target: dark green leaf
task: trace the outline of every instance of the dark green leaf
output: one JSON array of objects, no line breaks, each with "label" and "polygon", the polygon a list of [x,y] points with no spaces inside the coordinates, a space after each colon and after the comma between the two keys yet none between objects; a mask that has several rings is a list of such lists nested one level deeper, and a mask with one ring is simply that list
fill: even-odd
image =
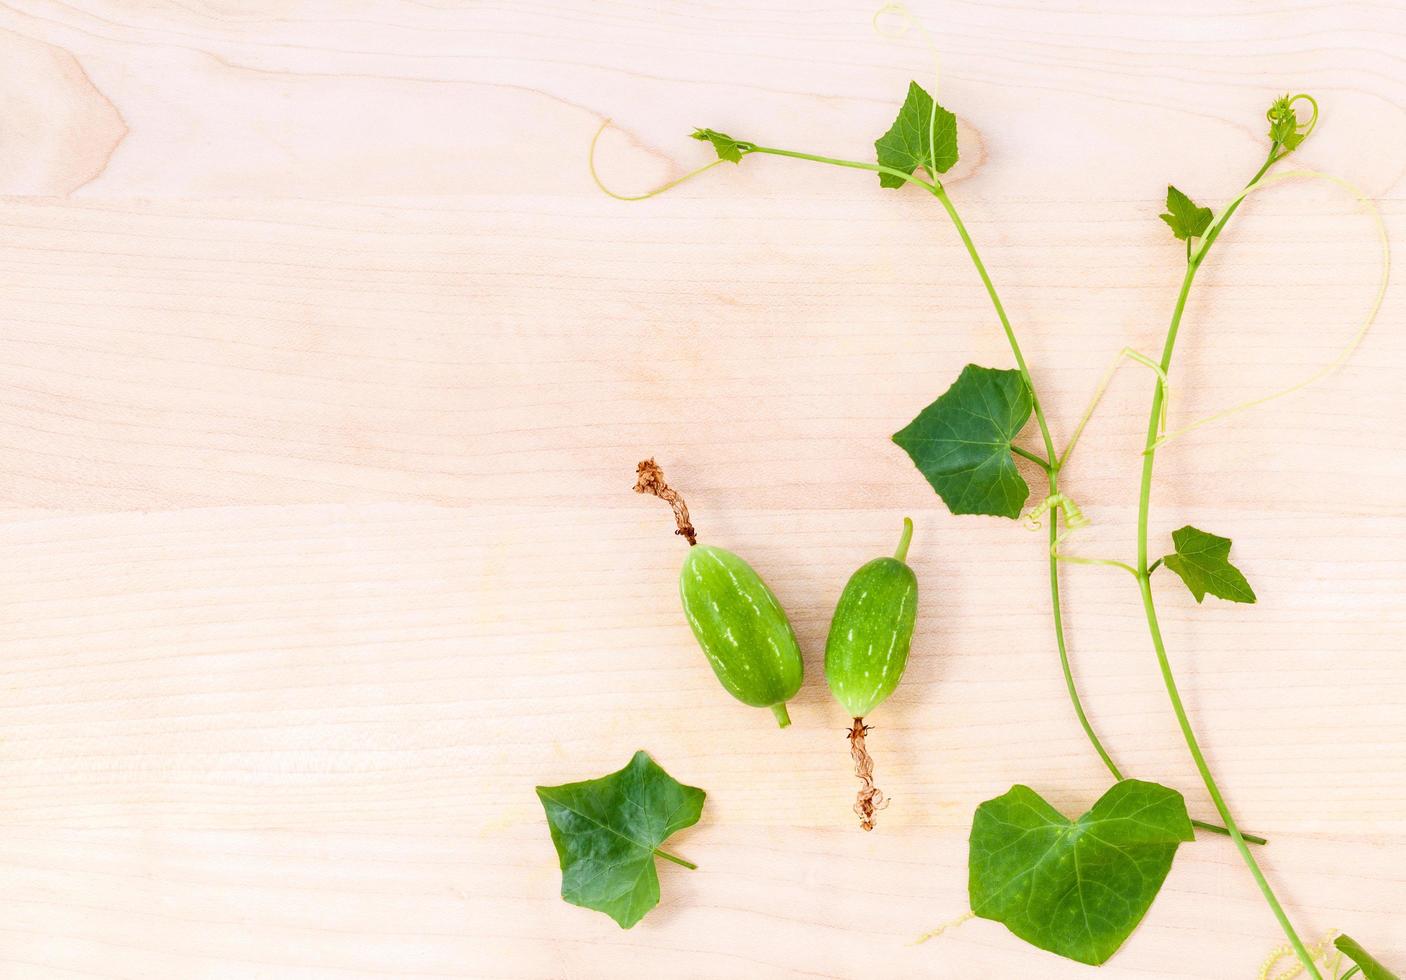
[{"label": "dark green leaf", "polygon": [[1169,185],[1166,202],[1168,212],[1160,215],[1161,219],[1169,225],[1177,239],[1185,240],[1203,235],[1212,222],[1212,212],[1210,208],[1198,207],[1191,199],[1174,187]]},{"label": "dark green leaf", "polygon": [[1268,113],[1270,124],[1269,136],[1272,141],[1280,144],[1288,151],[1294,150],[1303,140],[1306,134],[1298,132],[1298,123],[1296,114],[1289,97],[1285,95],[1275,100]]},{"label": "dark green leaf", "polygon": [[661,844],[675,832],[698,822],[706,794],[703,790],[676,782],[643,751],[638,751],[626,767],[602,778],[536,789],[544,808],[562,869],[562,896],[567,902],[604,912],[625,929],[632,926],[660,901],[659,883],[654,860]]},{"label": "dark green leaf", "polygon": [[709,129],[698,129],[692,134],[692,138],[711,143],[720,159],[736,163],[740,162],[742,156],[753,151],[755,147],[754,143],[736,140],[725,134]]},{"label": "dark green leaf", "polygon": [[980,514],[1018,518],[1030,489],[1017,470],[1011,454],[1011,443],[1031,415],[1032,401],[1030,392],[1019,372],[968,365],[949,389],[892,438],[903,448],[954,514]]},{"label": "dark green leaf", "polygon": [[[958,153],[955,115],[935,104],[931,96],[915,82],[911,82],[907,97],[892,126],[875,144],[879,164],[910,175],[920,166],[931,176],[946,172],[957,162]],[[906,181],[894,175],[879,173],[881,187],[894,188],[902,186]]]},{"label": "dark green leaf", "polygon": [[1004,795],[981,804],[974,817],[969,849],[969,898],[974,914],[1003,923],[1017,936],[1038,947],[1084,963],[1099,965],[1116,951],[1144,916],[1166,877],[1179,844],[1193,839],[1193,829],[1181,794],[1159,784],[1126,779],[1115,785],[1076,821],[1070,821],[1029,788],[1018,784]]},{"label": "dark green leaf", "polygon": [[1242,573],[1227,560],[1232,541],[1200,530],[1188,525],[1172,533],[1175,553],[1163,557],[1164,564],[1181,578],[1200,604],[1207,593],[1233,602],[1254,603],[1257,597]]},{"label": "dark green leaf", "polygon": [[1400,980],[1397,976],[1364,950],[1358,943],[1346,935],[1340,935],[1335,939],[1334,946],[1353,961],[1361,970],[1362,976],[1369,980]]}]

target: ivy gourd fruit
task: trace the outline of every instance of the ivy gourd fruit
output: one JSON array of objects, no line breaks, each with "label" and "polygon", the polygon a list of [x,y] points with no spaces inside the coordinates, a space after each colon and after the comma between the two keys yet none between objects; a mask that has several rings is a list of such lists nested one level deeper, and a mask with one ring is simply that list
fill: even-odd
[{"label": "ivy gourd fruit", "polygon": [[842,593],[833,616],[826,645],[825,672],[830,691],[854,720],[848,735],[858,778],[862,783],[854,808],[865,831],[874,829],[874,811],[887,805],[882,793],[872,783],[873,764],[864,745],[868,729],[863,720],[896,689],[905,670],[915,624],[918,595],[916,576],[905,561],[913,530],[912,520],[905,517],[901,540],[894,556],[876,558],[855,571]]},{"label": "ivy gourd fruit", "polygon": [[664,480],[662,471],[651,458],[638,464],[636,492],[654,494],[672,505],[679,533],[691,546],[680,573],[680,593],[685,616],[698,643],[723,687],[736,699],[750,706],[770,708],[781,728],[791,724],[786,703],[799,691],[803,677],[803,663],[800,648],[785,612],[769,587],[749,564],[733,552],[715,546],[699,545],[683,499]]}]

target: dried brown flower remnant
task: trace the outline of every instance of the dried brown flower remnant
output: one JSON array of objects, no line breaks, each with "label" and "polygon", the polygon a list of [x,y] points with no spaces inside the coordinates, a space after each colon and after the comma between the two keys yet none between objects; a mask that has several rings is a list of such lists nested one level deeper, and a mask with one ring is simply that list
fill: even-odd
[{"label": "dried brown flower remnant", "polygon": [[635,492],[652,494],[669,504],[673,511],[677,526],[676,534],[683,535],[691,546],[697,544],[696,531],[690,521],[688,510],[685,502],[681,496],[666,483],[662,469],[650,458],[637,463],[637,481],[634,488]]},{"label": "dried brown flower remnant", "polygon": [[851,754],[855,764],[855,772],[862,782],[853,810],[860,817],[861,827],[867,831],[873,831],[875,824],[874,816],[877,810],[885,808],[889,802],[874,784],[873,777],[873,762],[868,753],[865,744],[865,737],[870,728],[863,724],[863,718],[855,718],[847,736],[851,742]]}]

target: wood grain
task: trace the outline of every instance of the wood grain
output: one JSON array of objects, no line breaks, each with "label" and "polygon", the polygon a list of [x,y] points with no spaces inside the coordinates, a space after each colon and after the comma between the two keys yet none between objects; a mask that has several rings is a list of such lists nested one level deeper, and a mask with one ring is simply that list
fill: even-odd
[{"label": "wood grain", "polygon": [[[980,919],[919,946],[916,937],[965,911],[965,838],[973,806],[1021,780],[1072,813],[1094,801],[1108,780],[1072,718],[1053,650],[1041,537],[1007,521],[950,517],[888,438],[971,362],[1007,367],[1011,358],[960,244],[932,201],[880,189],[869,175],[756,158],[641,204],[610,201],[590,184],[584,149],[607,117],[599,164],[614,187],[639,191],[707,160],[687,132],[700,124],[779,145],[865,158],[911,78],[932,74],[922,45],[875,36],[863,4],[581,3],[15,1],[0,5],[0,554],[0,976],[59,978],[1087,977]],[[1179,276],[1177,248],[1156,216],[1167,181],[1218,208],[1260,163],[1263,108],[1282,90],[1314,92],[1324,115],[1299,162],[1348,177],[1376,197],[1398,242],[1406,231],[1406,9],[1399,3],[1011,3],[915,3],[943,53],[941,97],[962,119],[963,163],[949,184],[1019,330],[1058,439],[1065,440],[1114,351],[1160,344]],[[1345,928],[1389,962],[1406,963],[1406,602],[1406,342],[1396,290],[1353,361],[1310,391],[1174,442],[1160,455],[1152,524],[1158,539],[1188,521],[1232,538],[1259,605],[1197,604],[1171,579],[1156,585],[1172,655],[1209,755],[1244,825],[1271,838],[1265,869],[1308,938]],[[1193,295],[1173,376],[1173,417],[1185,421],[1305,375],[1333,357],[1368,304],[1379,262],[1369,220],[1338,190],[1298,183],[1257,195],[1226,234]],[[631,932],[558,899],[559,876],[533,787],[608,772],[640,747],[710,796],[702,822],[673,842],[700,870],[664,866],[662,906]],[[635,460],[652,453],[686,494],[703,539],[744,552],[789,609],[811,667],[786,732],[720,691],[681,620],[674,581],[682,550],[662,506],[629,493]],[[907,513],[924,601],[908,679],[870,721],[879,784],[894,800],[872,836],[856,830],[843,719],[819,674],[827,618],[849,572],[888,548]],[[1211,811],[1167,709],[1132,585],[1115,571],[1070,568],[1065,600],[1074,657],[1093,720],[1128,773],[1178,786],[1200,816]],[[1149,916],[1101,977],[1248,978],[1282,937],[1231,846],[1209,837],[1184,850]],[[1096,524],[1076,541],[1087,554],[1132,552],[1138,451],[1152,379],[1125,368],[1062,481]]]}]

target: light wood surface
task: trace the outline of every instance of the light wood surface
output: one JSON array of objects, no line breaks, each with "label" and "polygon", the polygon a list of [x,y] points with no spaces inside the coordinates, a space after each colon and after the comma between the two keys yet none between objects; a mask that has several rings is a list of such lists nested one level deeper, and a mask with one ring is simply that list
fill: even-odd
[{"label": "light wood surface", "polygon": [[[1051,634],[1042,536],[1009,521],[949,516],[889,437],[971,362],[1006,367],[1011,358],[965,253],[934,202],[847,171],[755,158],[641,204],[608,200],[589,181],[585,146],[607,116],[600,167],[620,190],[642,190],[708,159],[691,126],[862,160],[930,59],[920,43],[876,37],[867,5],[784,3],[16,0],[0,7],[0,460],[0,976],[20,978],[1092,977],[980,919],[920,946],[916,937],[965,911],[965,841],[973,807],[1021,781],[1077,814],[1109,783],[1066,701]],[[1156,216],[1168,181],[1218,208],[1263,159],[1263,109],[1282,90],[1314,92],[1324,113],[1299,162],[1346,176],[1378,199],[1396,239],[1406,241],[1406,9],[1400,2],[1015,3],[915,4],[943,53],[942,100],[960,115],[963,161],[949,185],[1002,291],[1061,441],[1116,350],[1159,345],[1179,277],[1179,249]],[[1343,928],[1399,966],[1406,962],[1406,385],[1400,290],[1350,365],[1308,392],[1172,443],[1158,460],[1153,535],[1190,523],[1227,535],[1261,602],[1197,604],[1169,577],[1155,585],[1189,709],[1242,824],[1271,838],[1265,870],[1309,939]],[[1194,293],[1174,371],[1174,421],[1286,384],[1332,358],[1369,302],[1379,260],[1369,220],[1327,185],[1292,185],[1254,198],[1224,237]],[[639,747],[710,796],[701,823],[672,841],[700,870],[662,866],[663,905],[631,932],[558,899],[559,872],[533,787],[612,771]],[[682,621],[674,582],[683,551],[661,504],[630,494],[635,461],[653,453],[687,496],[703,539],[745,554],[787,606],[809,660],[787,731],[721,692]],[[906,682],[870,719],[879,785],[894,798],[870,836],[855,827],[844,723],[819,671],[829,612],[850,571],[892,547],[903,514],[915,517],[921,622]],[[1093,720],[1128,773],[1180,787],[1200,816],[1212,812],[1166,705],[1132,582],[1116,570],[1069,568],[1065,603],[1076,670]],[[1183,850],[1148,918],[1100,977],[1250,979],[1281,935],[1229,842],[1208,836]],[[1129,556],[1150,376],[1125,368],[1063,481],[1097,525],[1078,540],[1084,552]]]}]

